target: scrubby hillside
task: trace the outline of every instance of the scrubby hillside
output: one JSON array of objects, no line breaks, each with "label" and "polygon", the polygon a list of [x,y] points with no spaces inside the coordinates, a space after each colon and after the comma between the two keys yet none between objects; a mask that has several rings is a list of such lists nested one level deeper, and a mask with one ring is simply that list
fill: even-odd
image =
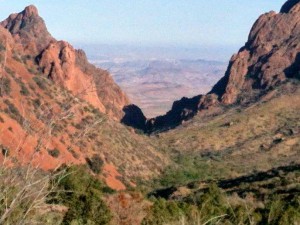
[{"label": "scrubby hillside", "polygon": [[[271,12],[260,17],[253,26],[246,44],[237,55],[233,56],[225,76],[213,89],[210,94],[180,101],[174,103],[174,107],[166,116],[158,117],[157,122],[169,117],[175,122],[180,120],[180,116],[189,120],[181,122],[181,127],[158,134],[164,149],[168,149],[170,154],[174,156],[175,160],[179,166],[171,169],[165,173],[166,183],[184,183],[197,179],[218,179],[226,177],[235,177],[247,174],[251,172],[268,170],[277,167],[300,163],[299,153],[300,145],[299,118],[300,83],[298,75],[297,58],[298,51],[295,45],[299,44],[298,35],[298,12],[300,5],[299,1],[287,1],[280,13]],[[250,58],[243,63],[237,63],[245,53],[240,52],[247,52]],[[214,99],[207,109],[201,108],[206,105],[209,98]],[[237,92],[230,91],[232,86],[236,88]],[[226,102],[230,95],[231,102]],[[273,61],[274,56],[279,61]],[[176,111],[178,117],[174,117]],[[253,74],[249,77],[248,72]],[[288,28],[293,25],[293,29]],[[237,86],[239,82],[242,86]]]},{"label": "scrubby hillside", "polygon": [[[0,121],[1,127],[0,134],[1,158],[12,164],[24,164],[31,162],[44,169],[52,169],[64,163],[69,164],[83,164],[88,162],[92,168],[94,164],[104,169],[104,175],[108,185],[117,189],[124,189],[126,184],[132,185],[135,178],[148,178],[157,174],[167,163],[156,144],[144,137],[138,135],[115,120],[122,118],[122,109],[127,102],[127,98],[114,82],[108,73],[96,68],[87,62],[84,52],[75,50],[71,45],[63,41],[55,41],[47,31],[43,21],[37,14],[37,9],[33,6],[29,6],[21,13],[11,15],[8,19],[1,23],[0,30],[0,63],[1,67],[0,100]],[[46,36],[41,38],[40,34]]]},{"label": "scrubby hillside", "polygon": [[[225,76],[219,81],[208,95],[195,97],[191,99],[184,98],[174,103],[172,110],[164,116],[156,118],[151,121],[151,131],[167,131],[156,134],[164,147],[173,159],[173,164],[168,167],[160,178],[149,184],[157,188],[149,193],[153,202],[153,206],[144,220],[143,224],[298,224],[300,220],[299,190],[300,138],[300,118],[299,114],[300,86],[298,60],[299,48],[299,16],[300,2],[289,0],[283,6],[280,13],[271,12],[263,15],[257,20],[251,31],[246,45],[231,59]],[[167,130],[177,126],[174,130]]]},{"label": "scrubby hillside", "polygon": [[[245,105],[237,105],[230,108],[220,107],[208,112],[203,111],[197,115],[191,120],[174,130],[160,134],[161,141],[166,145],[164,149],[171,149],[170,153],[183,164],[178,167],[187,171],[182,174],[175,169],[166,173],[166,178],[175,183],[186,182],[201,178],[211,178],[234,177],[244,175],[254,171],[262,171],[271,169],[274,167],[284,166],[296,163],[300,163],[299,150],[300,152],[300,118],[299,114],[300,106],[299,102],[300,98],[300,84],[298,80],[294,80],[278,87],[277,89],[270,92],[259,101]],[[187,165],[182,159],[187,156]],[[176,179],[176,175],[184,177]],[[195,169],[199,163],[199,170]],[[191,173],[187,172],[191,168]]]}]

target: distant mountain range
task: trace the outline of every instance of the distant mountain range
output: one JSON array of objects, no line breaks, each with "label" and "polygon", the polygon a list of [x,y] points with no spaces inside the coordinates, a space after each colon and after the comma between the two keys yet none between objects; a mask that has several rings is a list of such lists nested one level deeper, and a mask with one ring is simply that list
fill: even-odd
[{"label": "distant mountain range", "polygon": [[224,74],[227,64],[223,62],[218,61],[182,59],[129,59],[116,58],[112,59],[98,59],[91,60],[95,65],[107,70],[111,73],[115,80],[128,95],[131,101],[135,104],[140,106],[147,118],[151,118],[166,113],[171,107],[173,102],[177,99],[183,96],[190,97],[200,94],[206,94],[212,87]]}]

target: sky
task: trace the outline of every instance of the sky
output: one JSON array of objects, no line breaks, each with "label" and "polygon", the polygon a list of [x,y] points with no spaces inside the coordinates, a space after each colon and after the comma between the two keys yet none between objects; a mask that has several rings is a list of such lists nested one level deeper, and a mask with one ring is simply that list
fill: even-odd
[{"label": "sky", "polygon": [[251,27],[260,14],[273,10],[278,11],[285,0],[208,0],[97,0],[21,0],[0,0],[0,20],[5,19],[10,13],[22,11],[25,6],[33,4],[39,9],[39,13],[43,17],[50,32],[55,38],[59,39],[66,40],[72,43],[97,44],[97,43],[108,44],[158,45],[191,46],[241,46],[246,42],[249,31]]}]

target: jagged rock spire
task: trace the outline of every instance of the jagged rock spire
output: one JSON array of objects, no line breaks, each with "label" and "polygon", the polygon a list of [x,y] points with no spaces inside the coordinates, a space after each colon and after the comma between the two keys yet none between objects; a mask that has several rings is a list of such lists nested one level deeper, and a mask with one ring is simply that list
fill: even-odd
[{"label": "jagged rock spire", "polygon": [[54,39],[48,31],[44,21],[39,15],[37,8],[33,5],[26,7],[22,12],[18,13],[12,14],[5,20],[0,23],[0,25],[7,29],[13,36],[18,37],[19,42],[31,53],[39,54],[41,50],[48,46],[50,42],[54,40]]}]

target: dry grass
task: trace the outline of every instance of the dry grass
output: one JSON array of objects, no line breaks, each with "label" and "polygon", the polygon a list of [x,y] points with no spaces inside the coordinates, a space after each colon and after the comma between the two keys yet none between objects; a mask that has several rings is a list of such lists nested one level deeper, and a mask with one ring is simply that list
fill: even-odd
[{"label": "dry grass", "polygon": [[[248,173],[254,170],[266,170],[276,166],[285,165],[294,162],[300,162],[300,134],[299,130],[300,122],[300,116],[299,112],[300,108],[300,90],[298,89],[288,93],[284,93],[279,88],[272,99],[265,101],[261,101],[246,107],[234,107],[216,116],[207,117],[200,114],[187,123],[176,129],[160,135],[162,144],[163,142],[168,149],[173,149],[173,152],[179,152],[183,154],[200,154],[204,156],[209,156],[208,158],[212,163],[221,164],[226,168],[232,171],[233,176]],[[217,163],[215,159],[219,159]]]}]

